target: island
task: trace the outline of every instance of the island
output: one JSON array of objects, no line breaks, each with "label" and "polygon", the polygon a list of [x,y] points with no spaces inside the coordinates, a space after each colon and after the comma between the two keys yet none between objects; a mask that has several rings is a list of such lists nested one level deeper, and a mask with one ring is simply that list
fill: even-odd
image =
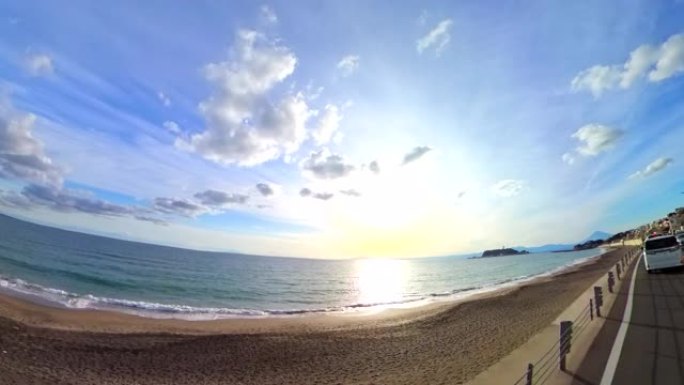
[{"label": "island", "polygon": [[527,254],[529,254],[529,252],[525,250],[519,251],[515,249],[509,248],[500,248],[502,249],[485,250],[480,258],[494,257],[514,255]]}]

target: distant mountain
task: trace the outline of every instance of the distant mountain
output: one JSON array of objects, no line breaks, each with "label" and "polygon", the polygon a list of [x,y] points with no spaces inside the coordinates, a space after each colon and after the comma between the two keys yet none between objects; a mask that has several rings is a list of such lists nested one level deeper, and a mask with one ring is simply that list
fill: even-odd
[{"label": "distant mountain", "polygon": [[538,253],[559,251],[572,250],[576,244],[580,244],[585,243],[591,241],[600,240],[604,240],[611,237],[613,235],[607,232],[599,231],[595,231],[588,237],[583,240],[573,244],[549,244],[541,246],[535,246],[531,247],[523,246],[512,247],[515,249],[521,251],[527,251],[531,253]]},{"label": "distant mountain", "polygon": [[613,234],[601,231],[596,231],[591,234],[591,235],[580,242],[580,243],[584,243],[590,241],[600,240],[604,240],[610,238]]}]

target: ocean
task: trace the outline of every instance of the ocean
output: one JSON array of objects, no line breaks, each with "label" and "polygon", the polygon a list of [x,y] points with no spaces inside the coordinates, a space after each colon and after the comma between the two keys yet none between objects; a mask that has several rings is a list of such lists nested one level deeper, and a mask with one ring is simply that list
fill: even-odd
[{"label": "ocean", "polygon": [[37,225],[0,215],[0,291],[58,306],[81,309],[90,308],[120,311],[155,318],[174,318],[195,320],[229,318],[283,316],[314,313],[349,312],[396,307],[409,307],[436,301],[453,300],[515,284],[538,276],[551,274],[565,267],[585,261],[600,254],[600,249],[561,253],[545,253],[478,259],[470,259],[460,256],[405,259],[372,259],[326,260],[255,256],[230,253],[197,251],[125,241],[73,232]]}]

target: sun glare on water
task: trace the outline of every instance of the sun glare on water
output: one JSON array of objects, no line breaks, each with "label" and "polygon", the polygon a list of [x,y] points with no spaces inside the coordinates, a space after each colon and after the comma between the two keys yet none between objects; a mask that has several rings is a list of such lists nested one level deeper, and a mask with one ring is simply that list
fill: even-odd
[{"label": "sun glare on water", "polygon": [[405,290],[409,267],[407,261],[390,259],[365,259],[355,261],[356,275],[357,279],[356,283],[356,287],[358,294],[358,303],[367,304],[378,304],[391,303],[400,301]]}]

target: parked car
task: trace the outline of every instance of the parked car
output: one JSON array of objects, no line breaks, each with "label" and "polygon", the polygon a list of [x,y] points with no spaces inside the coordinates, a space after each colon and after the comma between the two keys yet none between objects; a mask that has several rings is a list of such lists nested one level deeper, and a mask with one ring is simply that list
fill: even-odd
[{"label": "parked car", "polygon": [[648,237],[644,242],[643,253],[646,270],[649,274],[654,270],[675,267],[684,265],[684,250],[679,240],[672,234]]}]

